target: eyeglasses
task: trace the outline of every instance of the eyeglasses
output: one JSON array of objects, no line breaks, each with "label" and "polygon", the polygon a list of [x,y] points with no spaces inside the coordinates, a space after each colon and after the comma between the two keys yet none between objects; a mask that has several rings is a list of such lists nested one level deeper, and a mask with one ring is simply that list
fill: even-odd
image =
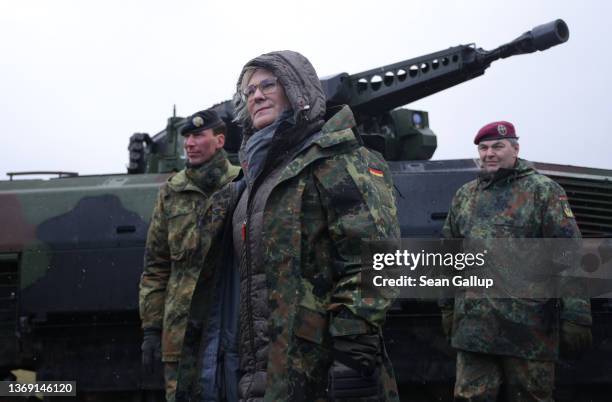
[{"label": "eyeglasses", "polygon": [[278,78],[273,76],[272,78],[268,78],[263,80],[256,85],[254,84],[248,85],[242,92],[242,97],[245,101],[255,94],[256,90],[259,89],[263,95],[268,95],[276,91],[278,83],[277,84]]}]

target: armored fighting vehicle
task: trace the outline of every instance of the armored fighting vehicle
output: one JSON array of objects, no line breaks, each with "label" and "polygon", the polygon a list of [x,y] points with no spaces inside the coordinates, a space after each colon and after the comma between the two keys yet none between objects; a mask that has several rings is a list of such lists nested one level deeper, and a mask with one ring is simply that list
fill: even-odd
[{"label": "armored fighting vehicle", "polygon": [[[140,358],[141,335],[137,296],[147,230],[157,190],[170,174],[184,167],[182,136],[177,133],[186,120],[175,115],[169,118],[165,129],[152,136],[140,132],[130,137],[128,174],[81,176],[69,174],[50,180],[11,180],[0,182],[0,375],[9,379],[11,369],[22,368],[36,371],[38,380],[76,380],[80,400],[156,400],[163,399],[161,365],[155,377],[141,373]],[[348,103],[356,115],[359,134],[366,145],[380,152],[390,163],[394,180],[403,237],[438,237],[456,188],[475,177],[480,168],[473,159],[431,161],[438,141],[429,127],[429,113],[400,107],[479,76],[497,59],[544,50],[568,40],[570,31],[561,19],[539,26],[491,52],[466,44],[352,75],[343,73],[321,79],[330,107]],[[423,400],[443,400],[449,397],[454,375],[453,353],[442,335],[438,309],[432,301],[401,300],[391,310],[386,328],[387,346],[395,366],[402,393],[414,400],[420,395]],[[612,237],[612,171],[535,162],[537,168],[564,186],[583,236]],[[576,384],[590,390],[612,383],[609,370],[612,317],[608,300],[593,300],[595,349],[579,361],[561,361],[558,379],[561,388],[573,389]],[[235,155],[241,140],[240,127],[233,122],[233,104],[229,100],[213,106],[230,127],[225,150]]]}]

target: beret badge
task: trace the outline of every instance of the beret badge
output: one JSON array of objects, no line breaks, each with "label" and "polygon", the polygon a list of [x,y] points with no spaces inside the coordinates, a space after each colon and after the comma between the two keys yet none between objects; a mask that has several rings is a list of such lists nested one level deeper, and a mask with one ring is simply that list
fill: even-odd
[{"label": "beret badge", "polygon": [[199,127],[203,126],[204,122],[203,118],[199,116],[195,116],[192,120],[192,122],[193,126],[198,127]]},{"label": "beret badge", "polygon": [[513,124],[507,121],[499,121],[493,122],[487,124],[479,130],[474,139],[474,144],[478,144],[482,141],[487,140],[502,139],[506,139],[513,138],[518,139],[515,129]]}]

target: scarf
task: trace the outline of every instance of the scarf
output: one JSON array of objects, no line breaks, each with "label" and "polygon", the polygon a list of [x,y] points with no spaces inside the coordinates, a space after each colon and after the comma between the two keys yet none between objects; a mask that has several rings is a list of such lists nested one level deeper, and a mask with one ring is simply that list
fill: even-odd
[{"label": "scarf", "polygon": [[201,164],[195,165],[191,165],[188,161],[186,164],[186,176],[192,183],[205,193],[209,193],[216,190],[221,179],[227,171],[227,160],[225,151],[221,149],[215,153],[211,159]]},{"label": "scarf", "polygon": [[247,141],[243,149],[240,150],[239,155],[240,163],[244,171],[249,187],[251,187],[264,166],[272,141],[277,130],[282,123],[287,122],[290,124],[295,124],[292,120],[293,116],[293,109],[288,109],[283,112],[276,120],[275,122],[254,133]]}]

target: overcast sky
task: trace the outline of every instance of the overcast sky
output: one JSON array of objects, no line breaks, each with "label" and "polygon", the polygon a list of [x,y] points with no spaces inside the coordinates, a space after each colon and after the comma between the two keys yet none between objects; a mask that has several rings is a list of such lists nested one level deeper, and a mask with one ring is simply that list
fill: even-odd
[{"label": "overcast sky", "polygon": [[163,129],[175,103],[181,117],[231,97],[241,66],[254,56],[273,50],[288,49],[299,51],[309,58],[321,76],[342,72],[355,73],[461,44],[474,43],[489,50],[516,37],[535,26],[562,17],[570,28],[570,41],[549,50],[498,61],[483,76],[409,105],[411,109],[426,110],[439,144],[433,159],[473,158],[477,153],[471,139],[479,128],[490,121],[504,119],[514,123],[521,138],[521,156],[536,161],[612,169],[611,47],[612,33],[612,2],[595,0],[575,1],[566,0],[460,1],[441,0],[367,1],[319,0],[300,1],[132,1],[0,0],[0,180],[10,171],[63,170],[89,174],[126,172],[128,139],[133,132],[156,133]]}]

